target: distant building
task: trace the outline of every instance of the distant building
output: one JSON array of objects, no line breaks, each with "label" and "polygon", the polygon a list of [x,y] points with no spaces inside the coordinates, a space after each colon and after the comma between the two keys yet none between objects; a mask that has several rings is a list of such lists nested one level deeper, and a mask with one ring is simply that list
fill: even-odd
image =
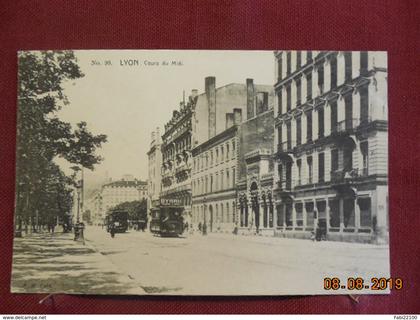
[{"label": "distant building", "polygon": [[[194,146],[192,151],[193,157],[192,190],[193,197],[192,204],[193,215],[192,221],[194,225],[205,224],[208,232],[223,231],[232,232],[238,222],[237,209],[237,171],[242,159],[239,155],[240,138],[242,133],[242,118],[251,119],[272,110],[272,102],[274,98],[273,87],[269,85],[254,85],[253,79],[247,79],[246,84],[239,84],[233,83],[216,89],[215,77],[206,77],[205,82],[205,93],[198,96],[197,102],[193,118],[193,130]],[[241,141],[246,145],[249,141]],[[273,126],[271,126],[271,135],[273,131]]]},{"label": "distant building", "polygon": [[275,89],[278,100],[275,116],[275,160],[274,193],[276,213],[275,217],[275,231],[277,236],[308,238],[318,229],[328,240],[370,242],[375,241],[388,242],[388,174],[387,67],[386,52],[290,51],[277,51],[275,55],[277,62],[277,72],[278,76]]},{"label": "distant building", "polygon": [[148,213],[155,200],[159,200],[161,191],[161,186],[162,154],[161,147],[162,143],[159,128],[157,128],[156,131],[152,132],[151,139],[150,149],[147,154],[148,156]]},{"label": "distant building", "polygon": [[102,210],[102,195],[100,191],[101,190],[97,190],[93,192],[92,196],[88,199],[87,204],[87,209],[90,210],[91,214],[91,221],[93,225],[99,225],[103,223],[104,219],[104,213]]},{"label": "distant building", "polygon": [[[142,181],[134,179],[132,176],[126,176],[120,180],[111,182],[103,185],[101,190],[102,204],[102,208],[104,215],[110,209],[121,203],[134,201],[147,200],[148,196],[147,189],[147,182]],[[128,178],[131,180],[125,180],[124,178]]]}]

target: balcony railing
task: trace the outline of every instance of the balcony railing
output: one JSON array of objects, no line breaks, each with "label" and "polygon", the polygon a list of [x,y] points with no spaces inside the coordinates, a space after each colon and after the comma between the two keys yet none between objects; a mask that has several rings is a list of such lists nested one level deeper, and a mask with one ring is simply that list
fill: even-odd
[{"label": "balcony railing", "polygon": [[285,141],[278,144],[278,152],[282,152],[291,153],[293,150],[293,146],[294,142],[290,140],[286,141]]},{"label": "balcony railing", "polygon": [[[346,183],[357,177],[361,176],[358,169],[345,169],[347,170],[342,169],[342,170],[331,171],[331,182],[334,184],[339,184]],[[366,173],[367,176],[367,169],[365,173],[364,168],[361,172],[362,174]]]},{"label": "balcony railing", "polygon": [[293,188],[293,181],[290,179],[286,179],[288,180],[283,180],[277,181],[278,190],[280,191],[287,192],[291,192]]},{"label": "balcony railing", "polygon": [[359,125],[360,121],[358,118],[350,118],[341,121],[337,123],[334,131],[338,133],[343,133],[347,131],[351,130],[355,128]]}]

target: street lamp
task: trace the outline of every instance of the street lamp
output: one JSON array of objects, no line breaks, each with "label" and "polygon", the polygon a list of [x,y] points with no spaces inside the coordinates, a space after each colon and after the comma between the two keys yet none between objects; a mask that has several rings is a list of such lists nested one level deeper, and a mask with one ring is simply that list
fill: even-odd
[{"label": "street lamp", "polygon": [[80,211],[83,210],[83,168],[77,167],[79,166],[75,166],[71,168],[75,171],[75,177],[80,170],[82,175],[80,183],[76,183],[77,197],[77,211],[76,224],[74,227],[74,241],[82,240],[84,244],[84,233],[83,235],[84,228],[84,224],[80,222]]}]

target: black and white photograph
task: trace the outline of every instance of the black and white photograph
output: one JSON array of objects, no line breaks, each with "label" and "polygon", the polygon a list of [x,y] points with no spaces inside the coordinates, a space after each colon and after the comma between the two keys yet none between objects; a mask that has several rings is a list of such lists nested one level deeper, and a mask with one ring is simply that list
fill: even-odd
[{"label": "black and white photograph", "polygon": [[283,295],[389,294],[390,289],[402,287],[402,279],[390,277],[388,182],[388,80],[387,53],[383,51],[325,51],[149,50],[18,51],[16,186],[11,290],[15,293],[56,293],[110,295],[278,296]]}]

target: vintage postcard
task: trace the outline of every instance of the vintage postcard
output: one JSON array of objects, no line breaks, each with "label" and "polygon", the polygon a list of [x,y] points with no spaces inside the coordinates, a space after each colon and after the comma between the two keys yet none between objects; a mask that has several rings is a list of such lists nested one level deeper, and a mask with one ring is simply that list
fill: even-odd
[{"label": "vintage postcard", "polygon": [[22,51],[18,53],[18,100],[15,229],[11,291],[18,293],[59,293],[145,295],[303,295],[326,294],[383,294],[403,286],[402,279],[391,277],[389,256],[387,52],[353,51],[282,51],[148,50],[67,50],[63,51]]}]

